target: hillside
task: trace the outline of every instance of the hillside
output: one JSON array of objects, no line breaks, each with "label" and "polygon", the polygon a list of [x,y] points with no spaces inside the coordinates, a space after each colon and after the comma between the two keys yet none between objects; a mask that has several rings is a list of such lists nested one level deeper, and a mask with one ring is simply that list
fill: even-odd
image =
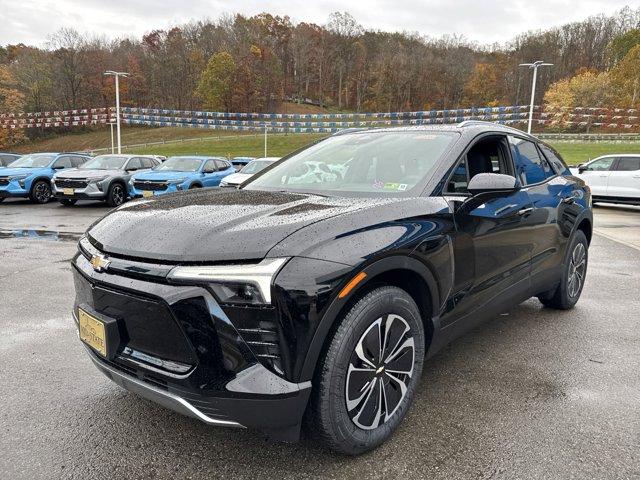
[{"label": "hillside", "polygon": [[[123,151],[129,153],[137,153],[167,155],[203,154],[229,157],[238,156],[254,156],[259,157],[264,155],[264,136],[259,133],[244,133],[180,128],[124,127],[122,135]],[[105,128],[90,132],[64,135],[21,146],[15,150],[22,153],[52,151],[84,151],[110,147],[110,130]],[[640,143],[588,143],[584,142],[570,143],[559,142],[553,144],[563,156],[568,163],[574,165],[604,154],[617,153],[640,153]],[[267,155],[281,156],[325,136],[321,134],[269,134]],[[130,148],[126,146],[163,141],[169,143]]]}]

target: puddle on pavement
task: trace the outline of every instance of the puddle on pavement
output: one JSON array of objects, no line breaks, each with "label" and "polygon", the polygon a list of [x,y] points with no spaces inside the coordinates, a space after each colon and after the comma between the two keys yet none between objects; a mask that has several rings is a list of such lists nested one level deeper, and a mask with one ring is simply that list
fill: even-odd
[{"label": "puddle on pavement", "polygon": [[0,239],[13,239],[17,238],[52,241],[70,242],[74,242],[79,240],[82,234],[70,232],[60,232],[51,230],[35,229],[11,229],[7,230],[0,230]]}]

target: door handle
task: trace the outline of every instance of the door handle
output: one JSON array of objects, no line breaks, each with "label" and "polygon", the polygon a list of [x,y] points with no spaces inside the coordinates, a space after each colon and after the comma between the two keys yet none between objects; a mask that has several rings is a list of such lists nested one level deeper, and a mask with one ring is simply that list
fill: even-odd
[{"label": "door handle", "polygon": [[523,216],[529,215],[533,210],[533,208],[532,207],[528,207],[520,210],[517,212],[518,215]]},{"label": "door handle", "polygon": [[579,197],[574,194],[571,195],[566,197],[563,197],[561,201],[561,202],[565,204],[573,204],[578,198]]}]

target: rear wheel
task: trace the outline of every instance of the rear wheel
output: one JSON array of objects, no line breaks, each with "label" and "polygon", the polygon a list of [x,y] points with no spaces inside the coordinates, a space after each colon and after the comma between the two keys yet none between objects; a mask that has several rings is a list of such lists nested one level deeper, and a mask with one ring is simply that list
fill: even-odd
[{"label": "rear wheel", "polygon": [[59,202],[64,206],[72,206],[76,204],[77,203],[77,199],[60,199]]},{"label": "rear wheel", "polygon": [[564,263],[562,277],[560,283],[556,288],[538,295],[539,300],[547,307],[565,310],[573,308],[580,297],[586,277],[588,258],[588,241],[583,231],[577,230],[572,237],[568,245]]},{"label": "rear wheel", "polygon": [[120,205],[125,201],[126,197],[126,192],[124,186],[120,183],[112,183],[109,188],[107,195],[107,204],[111,207],[116,207]]},{"label": "rear wheel", "polygon": [[52,195],[51,186],[49,182],[45,180],[38,180],[32,185],[29,197],[32,202],[42,204],[48,203]]},{"label": "rear wheel", "polygon": [[406,414],[420,379],[424,356],[424,329],[418,308],[410,295],[397,287],[388,286],[373,290],[358,301],[342,318],[318,367],[310,407],[312,430],[333,450],[352,455],[359,454],[377,447],[391,436]]}]

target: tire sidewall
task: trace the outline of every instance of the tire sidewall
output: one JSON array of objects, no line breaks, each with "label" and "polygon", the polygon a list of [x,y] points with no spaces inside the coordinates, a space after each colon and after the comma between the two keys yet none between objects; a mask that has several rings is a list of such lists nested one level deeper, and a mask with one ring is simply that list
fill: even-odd
[{"label": "tire sidewall", "polygon": [[[560,286],[560,297],[564,307],[567,308],[572,308],[578,301],[580,297],[586,281],[586,277],[588,270],[588,242],[584,233],[580,230],[576,230],[569,241],[565,255],[565,260],[563,264],[562,280]],[[573,297],[569,296],[567,286],[568,288],[569,271],[571,259],[574,249],[578,243],[583,243],[585,250],[585,274],[578,293]]]},{"label": "tire sidewall", "polygon": [[[44,180],[38,180],[34,182],[31,188],[30,199],[32,202],[40,204],[45,204],[49,202],[52,198],[52,194],[51,187],[48,181]],[[49,193],[47,200],[43,201],[37,198],[36,193],[37,186],[43,184]]]},{"label": "tire sidewall", "polygon": [[[126,200],[126,189],[121,183],[117,182],[116,183],[112,183],[109,187],[108,191],[107,200],[108,205],[112,207],[116,207],[122,205]],[[116,187],[121,187],[123,197],[121,202],[119,203],[116,202],[113,197]]]},{"label": "tire sidewall", "polygon": [[[342,436],[346,442],[339,448],[346,453],[355,454],[375,448],[389,438],[401,422],[410,405],[422,372],[425,351],[424,340],[424,329],[417,306],[411,297],[404,291],[395,287],[382,287],[369,293],[347,313],[332,340],[331,356],[325,359],[324,377],[320,380],[325,383],[322,401],[329,402],[329,408],[335,436]],[[406,394],[400,405],[391,417],[383,424],[372,430],[363,430],[353,423],[346,409],[345,396],[346,375],[350,359],[357,342],[374,321],[388,313],[393,313],[402,317],[409,325],[414,337],[415,358],[414,369]]]}]

